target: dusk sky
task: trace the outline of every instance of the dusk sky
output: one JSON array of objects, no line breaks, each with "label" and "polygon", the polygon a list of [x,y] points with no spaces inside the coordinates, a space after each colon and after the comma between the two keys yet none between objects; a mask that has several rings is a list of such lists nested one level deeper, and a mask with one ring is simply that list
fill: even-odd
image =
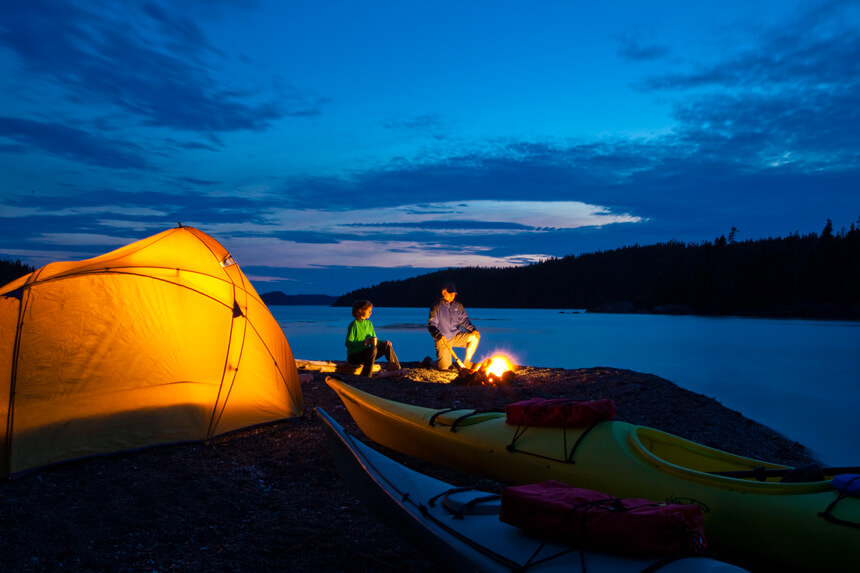
[{"label": "dusk sky", "polygon": [[737,240],[820,232],[830,217],[836,231],[860,219],[860,0],[550,1],[185,1],[8,0],[0,11],[0,256],[35,265],[92,257],[182,223],[208,232],[230,250],[259,292],[334,294],[448,267],[520,265],[553,257],[673,240],[708,242],[737,228]]}]

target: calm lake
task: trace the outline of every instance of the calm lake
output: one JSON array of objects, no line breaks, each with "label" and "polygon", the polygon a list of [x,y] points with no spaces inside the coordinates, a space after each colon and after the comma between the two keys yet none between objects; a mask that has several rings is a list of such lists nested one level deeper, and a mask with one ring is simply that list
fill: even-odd
[{"label": "calm lake", "polygon": [[[690,390],[718,399],[721,403],[811,448],[826,465],[860,465],[855,426],[860,397],[860,322],[614,314],[591,314],[568,310],[466,308],[483,337],[475,361],[501,351],[513,358],[515,363],[546,367],[581,368],[599,366],[622,368],[657,375]],[[316,360],[344,360],[346,327],[352,319],[350,309],[319,306],[271,306],[271,310],[284,331],[296,358]],[[428,308],[373,308],[372,320],[379,338],[392,340],[400,361],[419,361],[433,353],[432,339],[426,329]]]}]

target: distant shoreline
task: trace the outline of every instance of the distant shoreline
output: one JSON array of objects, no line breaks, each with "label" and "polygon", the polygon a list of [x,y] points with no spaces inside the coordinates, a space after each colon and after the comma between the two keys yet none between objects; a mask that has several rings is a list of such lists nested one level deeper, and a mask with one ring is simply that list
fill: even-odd
[{"label": "distant shoreline", "polygon": [[339,297],[335,296],[316,294],[288,295],[280,291],[273,291],[261,295],[262,300],[268,305],[280,306],[293,305],[309,305],[332,306]]}]

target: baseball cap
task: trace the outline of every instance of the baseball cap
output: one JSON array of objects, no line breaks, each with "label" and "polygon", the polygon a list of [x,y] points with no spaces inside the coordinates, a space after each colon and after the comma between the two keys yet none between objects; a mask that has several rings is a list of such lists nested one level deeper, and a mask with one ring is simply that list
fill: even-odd
[{"label": "baseball cap", "polygon": [[445,290],[450,293],[457,293],[457,289],[454,283],[452,282],[447,282],[443,285],[442,290]]}]

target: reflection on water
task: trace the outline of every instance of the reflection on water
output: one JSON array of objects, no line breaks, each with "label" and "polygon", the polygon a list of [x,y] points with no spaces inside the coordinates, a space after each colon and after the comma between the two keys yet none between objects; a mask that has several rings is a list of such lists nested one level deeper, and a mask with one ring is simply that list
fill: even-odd
[{"label": "reflection on water", "polygon": [[[567,310],[525,309],[466,309],[483,336],[476,358],[483,359],[500,352],[513,357],[516,363],[534,366],[574,368],[601,366],[631,369],[664,377],[685,388],[702,393],[812,448],[827,465],[860,465],[853,442],[855,413],[860,401],[860,322],[820,321],[645,315],[590,314]],[[270,308],[285,332],[296,358],[320,360],[345,359],[346,326],[352,319],[349,308],[294,306],[275,306]],[[426,329],[428,309],[374,307],[372,319],[379,337],[392,340],[401,362],[419,361],[433,353],[432,339]]]}]

